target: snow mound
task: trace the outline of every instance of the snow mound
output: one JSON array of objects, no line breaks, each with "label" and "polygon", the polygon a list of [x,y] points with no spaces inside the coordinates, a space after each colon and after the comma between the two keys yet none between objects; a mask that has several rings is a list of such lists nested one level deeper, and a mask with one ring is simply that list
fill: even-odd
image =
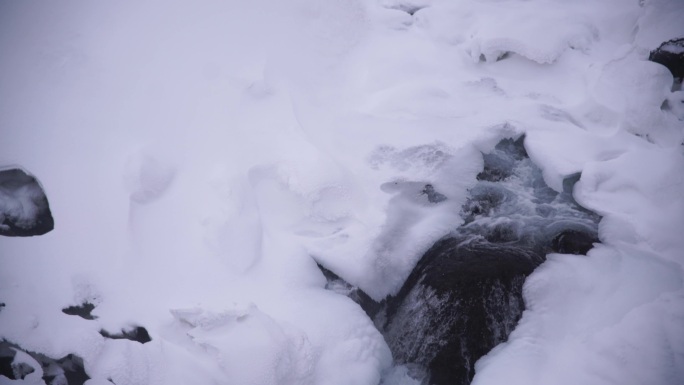
[{"label": "snow mound", "polygon": [[539,64],[547,64],[555,62],[566,50],[571,49],[581,51],[588,50],[598,33],[589,21],[577,16],[560,13],[549,10],[529,9],[524,11],[508,12],[505,8],[501,10],[497,9],[490,13],[486,8],[478,11],[486,14],[495,16],[481,19],[478,27],[471,32],[472,37],[469,43],[469,52],[473,60],[491,62],[501,59],[508,53],[518,54]]},{"label": "snow mound", "polygon": [[[397,291],[425,250],[463,222],[459,212],[482,167],[481,152],[488,153],[500,138],[526,134],[528,152],[547,185],[560,192],[565,176],[582,173],[574,194],[579,203],[604,216],[598,231],[604,245],[585,258],[555,255],[533,275],[525,290],[530,307],[508,342],[479,363],[476,384],[520,383],[541,384],[644,383],[670,385],[682,378],[682,230],[684,226],[682,91],[662,66],[645,61],[649,51],[682,34],[681,0],[596,0],[408,1],[313,0],[228,2],[163,0],[61,3],[27,0],[0,3],[0,165],[17,165],[39,177],[59,226],[43,237],[0,237],[0,330],[0,339],[56,361],[70,354],[81,357],[91,385],[113,380],[117,385],[211,383],[344,385],[413,384],[421,377],[411,368],[394,367],[388,346],[362,309],[344,295],[327,290],[317,262],[379,301]],[[29,222],[38,208],[35,184],[7,185],[0,175],[0,228],[9,217]],[[102,337],[101,331],[127,330],[143,326],[152,340],[146,343]],[[90,320],[62,311],[87,303],[93,306]]]}]

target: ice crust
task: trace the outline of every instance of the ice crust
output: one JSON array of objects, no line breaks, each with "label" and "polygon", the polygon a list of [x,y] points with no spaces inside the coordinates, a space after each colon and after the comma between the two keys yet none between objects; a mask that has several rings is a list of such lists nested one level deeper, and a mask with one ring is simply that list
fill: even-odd
[{"label": "ice crust", "polygon": [[[463,221],[458,213],[483,164],[481,158],[502,138],[526,134],[525,148],[550,187],[561,192],[564,177],[582,172],[574,191],[577,202],[603,216],[598,232],[602,243],[585,257],[552,254],[525,284],[526,312],[510,338],[477,363],[474,384],[677,384],[684,376],[684,165],[682,112],[662,105],[683,100],[666,68],[646,61],[649,50],[670,39],[684,36],[684,4],[677,0],[397,1],[198,1],[49,2],[26,0],[0,3],[0,166],[19,165],[41,178],[57,225],[51,233],[31,239],[0,238],[0,338],[56,359],[72,354],[82,358],[91,384],[167,384],[378,385],[417,384],[408,367],[394,366],[386,342],[360,307],[345,296],[327,289],[317,262],[378,300],[398,290],[423,252]],[[104,338],[98,331],[126,329],[142,325],[153,339],[149,343]],[[94,303],[93,321],[62,313],[61,308]],[[447,199],[432,203],[422,191],[427,183]],[[0,383],[43,383],[33,373],[24,380]]]}]

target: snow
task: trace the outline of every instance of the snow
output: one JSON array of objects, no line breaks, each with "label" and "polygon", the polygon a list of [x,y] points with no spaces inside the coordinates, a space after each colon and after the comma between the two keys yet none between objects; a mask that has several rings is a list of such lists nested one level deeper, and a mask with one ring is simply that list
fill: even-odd
[{"label": "snow", "polygon": [[[407,367],[393,367],[390,350],[366,314],[351,299],[327,289],[316,261],[378,300],[396,292],[424,251],[462,222],[458,212],[482,165],[481,151],[490,151],[499,139],[526,133],[526,148],[549,186],[560,191],[564,177],[582,171],[574,196],[580,204],[604,216],[598,228],[602,244],[584,256],[551,255],[525,285],[526,312],[510,339],[479,361],[474,384],[674,384],[684,378],[684,239],[684,172],[682,96],[665,67],[646,61],[649,49],[684,34],[679,0],[489,1],[255,1],[245,2],[154,0],[100,3],[75,0],[61,4],[30,0],[0,2],[0,167],[18,165],[37,177],[45,190],[56,225],[52,232],[32,239],[0,238],[0,333],[1,338],[57,359],[72,352],[83,358],[90,385],[113,379],[118,385],[209,383],[272,384],[417,384]],[[152,342],[104,339],[98,330],[116,331],[136,325],[148,329]],[[60,309],[86,301],[95,304],[95,321],[64,314]],[[447,199],[434,204],[421,191],[428,183]]]},{"label": "snow", "polygon": [[683,46],[672,43],[665,43],[661,48],[663,51],[675,54],[680,54],[684,53],[684,47],[681,47]]},{"label": "snow", "polygon": [[658,256],[639,250],[628,250],[629,255],[604,246],[600,246],[589,253],[588,258],[554,254],[526,281],[525,292],[527,311],[508,342],[501,345],[478,363],[474,384],[490,383],[506,375],[510,384],[539,384],[555,382],[562,377],[588,384],[597,384],[617,382],[672,384],[681,380],[682,356],[682,334],[678,331],[682,319],[681,306],[674,305],[681,301],[681,266],[664,262]]},{"label": "snow", "polygon": [[635,32],[636,34],[634,42],[637,47],[645,48],[652,50],[656,48],[664,42],[668,41],[674,38],[680,38],[682,35],[682,30],[681,23],[677,22],[684,16],[684,10],[678,0],[648,0],[643,2],[644,11],[638,20]]}]

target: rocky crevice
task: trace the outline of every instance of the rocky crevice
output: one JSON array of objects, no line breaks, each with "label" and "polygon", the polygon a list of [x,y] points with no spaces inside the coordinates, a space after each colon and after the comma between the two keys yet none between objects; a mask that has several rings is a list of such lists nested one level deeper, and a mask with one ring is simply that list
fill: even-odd
[{"label": "rocky crevice", "polygon": [[497,345],[506,340],[517,324],[525,308],[523,289],[525,278],[544,261],[547,253],[586,254],[598,240],[597,229],[600,216],[579,206],[572,196],[572,189],[580,174],[570,175],[564,182],[564,192],[555,192],[544,183],[540,169],[530,161],[524,146],[524,138],[502,140],[490,154],[483,154],[485,166],[460,213],[465,223],[453,230],[450,235],[435,243],[422,257],[398,293],[379,303],[372,301],[360,290],[349,285],[326,269],[329,285],[344,286],[344,293],[357,301],[375,322],[393,353],[395,363],[417,368],[414,372],[422,374],[422,383],[433,385],[465,385],[471,382],[475,373],[475,362]]}]

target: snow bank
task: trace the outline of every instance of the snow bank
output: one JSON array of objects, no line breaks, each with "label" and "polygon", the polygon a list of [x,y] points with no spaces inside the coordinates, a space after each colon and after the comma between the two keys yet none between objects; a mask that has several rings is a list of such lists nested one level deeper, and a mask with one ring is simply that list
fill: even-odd
[{"label": "snow bank", "polygon": [[589,254],[588,258],[554,254],[526,281],[525,296],[528,309],[507,343],[499,346],[477,364],[474,384],[485,384],[499,381],[505,377],[510,384],[570,383],[562,381],[577,381],[588,384],[600,384],[608,382],[673,384],[682,379],[681,288],[681,269],[679,265],[662,261],[658,256],[636,249],[624,253],[601,245]]},{"label": "snow bank", "polygon": [[644,11],[638,20],[636,31],[635,44],[640,47],[652,50],[656,48],[664,42],[676,38],[680,38],[684,32],[684,29],[678,21],[684,16],[684,10],[681,5],[677,0],[648,0],[643,2]]},{"label": "snow bank", "polygon": [[681,151],[642,148],[611,159],[587,164],[575,189],[575,196],[583,206],[599,212],[604,217],[599,226],[599,235],[603,244],[592,250],[586,258],[567,255],[549,255],[548,260],[527,281],[525,287],[526,313],[507,343],[498,347],[478,363],[475,384],[487,384],[505,376],[511,384],[542,384],[566,378],[588,384],[598,384],[607,382],[671,384],[679,381],[684,374],[684,355],[681,328],[684,305],[682,294],[682,240],[679,234],[684,225],[683,220],[682,194],[684,190],[680,171],[683,159]]},{"label": "snow bank", "polygon": [[[118,385],[165,383],[343,384],[414,383],[409,369],[391,366],[391,352],[364,312],[348,298],[327,290],[315,260],[377,299],[396,292],[426,248],[460,224],[459,209],[482,166],[480,151],[489,151],[500,138],[526,133],[529,156],[542,168],[547,185],[559,190],[566,175],[583,172],[575,194],[583,205],[605,216],[599,230],[603,244],[586,258],[555,255],[532,276],[525,289],[529,308],[510,340],[481,361],[475,383],[623,383],[671,384],[682,377],[682,209],[682,114],[675,108],[660,108],[683,99],[662,67],[645,61],[649,49],[682,33],[677,17],[684,11],[679,1],[505,1],[313,1],[193,2],[149,0],[111,4],[77,1],[61,4],[30,1],[0,3],[0,137],[0,166],[19,165],[39,176],[57,225],[54,231],[34,239],[0,238],[0,338],[57,359],[71,353],[81,356],[91,385],[112,378]],[[112,331],[144,326],[152,342],[106,339],[99,330]],[[63,313],[62,309],[87,302],[95,305],[92,321]]]}]

